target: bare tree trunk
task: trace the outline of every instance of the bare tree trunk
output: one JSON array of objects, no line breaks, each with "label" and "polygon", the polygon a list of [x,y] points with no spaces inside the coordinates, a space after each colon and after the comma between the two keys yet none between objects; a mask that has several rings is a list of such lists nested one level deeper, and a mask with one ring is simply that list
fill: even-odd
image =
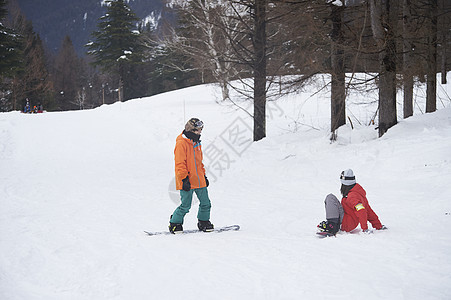
[{"label": "bare tree trunk", "polygon": [[380,64],[379,85],[379,136],[381,137],[390,128],[397,123],[396,98],[396,45],[395,40],[397,24],[398,1],[394,0],[388,0],[382,1],[374,0],[370,0],[372,25],[373,35],[378,45],[381,49],[379,60]]},{"label": "bare tree trunk", "polygon": [[338,128],[346,123],[345,110],[345,79],[344,62],[343,39],[342,22],[344,6],[331,5],[332,11],[331,18],[332,16],[332,33],[331,31],[332,47],[331,64],[332,68],[331,93],[331,140],[336,140],[336,136],[335,132]]},{"label": "bare tree trunk", "polygon": [[[440,28],[441,38],[441,81],[442,85],[447,84],[447,74],[446,63],[447,59],[446,55],[447,43],[447,31],[448,31],[451,24],[449,18],[443,16]],[[445,11],[445,1],[449,1],[447,0],[441,0],[441,11]]]},{"label": "bare tree trunk", "polygon": [[220,81],[220,85],[222,93],[222,100],[226,100],[230,98],[228,83],[228,79],[223,79],[221,80]]},{"label": "bare tree trunk", "polygon": [[426,112],[432,112],[436,111],[436,90],[437,82],[436,78],[437,68],[437,0],[429,0],[430,20],[430,31],[428,35],[428,59],[427,84],[426,107]]},{"label": "bare tree trunk", "polygon": [[404,91],[403,114],[403,118],[407,118],[413,115],[413,85],[414,83],[413,76],[409,74],[406,74],[408,75],[404,77]]},{"label": "bare tree trunk", "polygon": [[255,0],[255,7],[254,5],[255,13],[255,17],[254,50],[255,52],[254,69],[254,141],[258,141],[266,137],[266,62],[266,0]]},{"label": "bare tree trunk", "polygon": [[442,33],[442,37],[441,52],[441,84],[445,85],[446,83],[447,85],[447,79],[446,60],[446,43],[447,45],[446,39],[446,35],[443,31]]},{"label": "bare tree trunk", "polygon": [[124,81],[125,75],[124,77],[125,71],[125,66],[121,63],[119,63],[119,70],[118,75],[119,73],[118,91],[118,100],[119,102],[123,102],[124,98]]},{"label": "bare tree trunk", "polygon": [[411,0],[404,0],[403,3],[403,90],[404,94],[403,103],[403,117],[407,118],[413,115],[413,78],[411,62],[412,62],[412,50],[414,46],[412,45],[413,41],[412,36],[412,28],[411,24],[412,20],[411,9]]},{"label": "bare tree trunk", "polygon": [[122,76],[119,80],[118,95],[118,100],[119,102],[123,102],[124,96],[124,86]]},{"label": "bare tree trunk", "polygon": [[16,88],[18,84],[17,85],[18,79],[17,81],[16,76],[13,76],[12,82],[11,86],[12,84],[13,100],[13,111],[17,110],[17,95]]}]

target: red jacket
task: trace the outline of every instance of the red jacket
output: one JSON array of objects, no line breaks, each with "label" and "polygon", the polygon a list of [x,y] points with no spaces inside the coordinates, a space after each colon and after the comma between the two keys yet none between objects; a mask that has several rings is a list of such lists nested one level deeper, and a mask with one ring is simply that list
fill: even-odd
[{"label": "red jacket", "polygon": [[344,215],[341,227],[341,230],[349,232],[356,228],[360,224],[362,230],[368,229],[367,221],[369,221],[375,229],[381,229],[382,225],[378,217],[375,213],[370,206],[366,197],[366,191],[357,183],[349,192],[347,197],[342,198],[341,202],[344,210]]},{"label": "red jacket", "polygon": [[195,143],[191,140],[187,138],[181,133],[176,140],[176,145],[174,150],[175,158],[175,168],[176,186],[177,190],[182,190],[182,180],[188,176],[192,189],[201,188],[206,187],[205,173],[205,169],[202,161],[203,157],[201,145],[200,143]]}]

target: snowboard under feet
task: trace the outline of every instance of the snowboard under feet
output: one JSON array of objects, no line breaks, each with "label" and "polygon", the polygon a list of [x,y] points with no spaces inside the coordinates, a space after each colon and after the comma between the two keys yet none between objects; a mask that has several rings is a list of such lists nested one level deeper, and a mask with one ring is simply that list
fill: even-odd
[{"label": "snowboard under feet", "polygon": [[[162,231],[156,232],[144,231],[147,235],[151,236],[158,235],[179,235],[195,233],[199,233],[204,232],[197,229],[188,229],[190,230],[185,230],[181,232],[177,233],[174,234],[168,231]],[[214,232],[218,233],[226,231],[236,231],[240,229],[240,225],[229,225],[231,226],[226,226],[222,227],[214,228],[214,230],[207,232]]]},{"label": "snowboard under feet", "polygon": [[336,236],[335,235],[331,233],[327,232],[318,232],[316,233],[319,238],[332,237]]}]

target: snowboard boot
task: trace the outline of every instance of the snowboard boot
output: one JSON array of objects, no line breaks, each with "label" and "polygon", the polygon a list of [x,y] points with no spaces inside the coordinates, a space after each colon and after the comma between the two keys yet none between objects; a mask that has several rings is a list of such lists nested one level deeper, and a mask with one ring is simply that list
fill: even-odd
[{"label": "snowboard boot", "polygon": [[180,224],[170,223],[169,226],[169,231],[173,234],[183,233],[183,228],[182,224]]},{"label": "snowboard boot", "polygon": [[199,230],[205,232],[210,232],[214,230],[214,225],[209,221],[203,221],[199,220],[197,225]]},{"label": "snowboard boot", "polygon": [[[183,228],[182,224],[175,223],[171,223],[171,221],[169,224],[169,231],[173,234],[181,233],[183,232]],[[170,220],[172,219],[172,214],[170,217]]]},{"label": "snowboard boot", "polygon": [[327,227],[327,222],[325,221],[323,221],[317,225],[318,231],[321,232],[325,232]]},{"label": "snowboard boot", "polygon": [[338,223],[329,220],[327,221],[323,221],[317,226],[320,232],[327,232],[333,235],[334,235],[339,231],[339,227]]},{"label": "snowboard boot", "polygon": [[378,229],[375,230],[387,230],[388,228],[384,225],[382,225],[382,227]]},{"label": "snowboard boot", "polygon": [[339,231],[340,227],[338,223],[328,220],[327,223],[327,229],[326,231],[334,235]]}]

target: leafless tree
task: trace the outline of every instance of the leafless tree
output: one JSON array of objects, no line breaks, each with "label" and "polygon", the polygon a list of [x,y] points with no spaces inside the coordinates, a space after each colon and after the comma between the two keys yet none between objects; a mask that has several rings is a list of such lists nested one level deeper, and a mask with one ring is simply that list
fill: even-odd
[{"label": "leafless tree", "polygon": [[169,33],[160,42],[166,47],[190,59],[190,68],[180,62],[172,62],[171,68],[183,71],[190,71],[193,67],[204,74],[203,78],[204,82],[211,76],[213,81],[219,83],[222,91],[222,96],[223,100],[229,99],[229,84],[232,79],[235,78],[238,72],[233,56],[231,43],[239,44],[243,36],[238,34],[240,24],[232,17],[233,13],[230,6],[216,0],[190,0],[188,1],[171,1],[179,13],[181,21],[178,28],[170,28]]},{"label": "leafless tree", "polygon": [[72,104],[77,105],[80,110],[86,109],[85,108],[85,104],[86,106],[87,100],[86,92],[85,88],[83,88],[79,90],[78,89],[76,98],[72,101],[71,102]]},{"label": "leafless tree", "polygon": [[331,17],[332,21],[331,42],[332,47],[331,56],[331,129],[332,135],[330,140],[336,140],[336,130],[342,125],[346,124],[345,103],[346,94],[345,91],[345,77],[344,54],[344,48],[343,19],[344,5],[334,5],[332,2],[331,7]]},{"label": "leafless tree", "polygon": [[398,1],[394,0],[387,0],[383,1],[375,0],[369,0],[371,9],[371,22],[374,38],[377,43],[380,50],[379,59],[380,68],[379,75],[379,136],[382,136],[386,131],[397,123],[396,98],[396,67],[397,59],[396,42],[395,38],[397,33]]},{"label": "leafless tree", "polygon": [[414,74],[412,68],[412,59],[413,61],[412,53],[415,48],[414,30],[413,25],[412,12],[413,8],[411,0],[403,0],[403,89],[404,93],[403,98],[403,117],[407,118],[413,115],[413,92],[414,82],[413,78]]},{"label": "leafless tree", "polygon": [[447,53],[449,37],[447,34],[451,25],[451,2],[446,0],[440,0],[440,9],[441,13],[438,21],[439,22],[438,29],[440,37],[439,42],[440,55],[441,59],[440,61],[441,81],[442,85],[447,83]]},{"label": "leafless tree", "polygon": [[426,105],[426,112],[432,112],[436,111],[436,103],[437,95],[436,97],[437,83],[436,77],[437,71],[437,21],[438,5],[437,0],[428,0],[428,4],[429,10],[428,19],[429,27],[428,25],[427,46],[427,82]]}]

